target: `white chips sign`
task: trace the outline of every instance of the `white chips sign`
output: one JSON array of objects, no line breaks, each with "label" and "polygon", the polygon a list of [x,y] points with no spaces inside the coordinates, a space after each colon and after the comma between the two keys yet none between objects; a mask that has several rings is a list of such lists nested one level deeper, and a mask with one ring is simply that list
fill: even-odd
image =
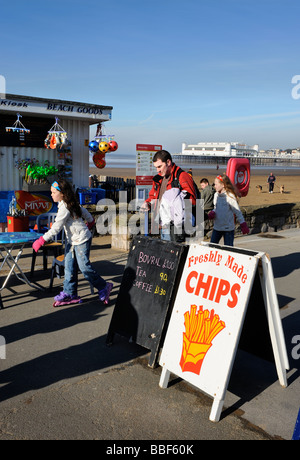
[{"label": "white chips sign", "polygon": [[[203,243],[200,245],[192,245],[189,250],[181,278],[159,364],[163,367],[160,383],[161,388],[166,388],[171,372],[177,375],[212,396],[214,400],[209,420],[218,421],[221,413],[228,384],[246,313],[259,261],[262,269],[258,270],[260,278],[275,362],[280,383],[283,387],[287,387],[286,371],[289,365],[275,288],[271,263],[267,254]],[[257,322],[262,319],[259,312]]]},{"label": "white chips sign", "polygon": [[165,387],[165,380],[171,372],[189,382],[220,401],[224,398],[245,314],[259,258],[248,254],[234,253],[214,247],[198,245],[191,245],[189,251],[181,279],[159,364],[163,367],[161,386]]}]

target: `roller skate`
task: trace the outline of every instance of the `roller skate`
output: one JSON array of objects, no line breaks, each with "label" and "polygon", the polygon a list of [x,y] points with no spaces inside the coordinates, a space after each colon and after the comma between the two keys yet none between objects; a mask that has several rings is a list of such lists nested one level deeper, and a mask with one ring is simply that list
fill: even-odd
[{"label": "roller skate", "polygon": [[112,289],[113,288],[113,284],[109,282],[107,282],[105,288],[103,289],[98,292],[100,301],[101,301],[106,305],[107,305],[109,301],[109,297]]},{"label": "roller skate", "polygon": [[53,307],[58,307],[66,305],[83,303],[82,302],[82,299],[77,295],[70,295],[62,291],[59,295],[55,296],[54,299]]}]

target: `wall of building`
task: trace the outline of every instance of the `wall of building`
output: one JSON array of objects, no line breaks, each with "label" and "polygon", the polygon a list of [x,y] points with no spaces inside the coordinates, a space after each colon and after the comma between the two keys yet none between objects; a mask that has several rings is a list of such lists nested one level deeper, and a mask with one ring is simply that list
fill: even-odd
[{"label": "wall of building", "polygon": [[[65,173],[76,187],[87,187],[89,178],[89,126],[111,120],[112,107],[78,102],[74,102],[43,98],[35,98],[27,96],[6,94],[6,98],[0,99],[0,180],[0,191],[8,191],[22,188],[22,178],[15,166],[16,159],[35,158],[42,164],[46,159],[53,165],[57,166],[59,157],[61,164],[62,158],[57,156],[58,151],[45,148],[44,141],[47,137],[48,131],[52,129],[57,121],[66,132],[68,137],[71,141],[72,165],[72,175]],[[7,132],[6,127],[15,127],[15,122],[23,124],[30,132],[23,135],[13,131]],[[68,173],[70,170],[70,158],[68,154]]]},{"label": "wall of building", "polygon": [[73,183],[77,189],[77,187],[88,187],[89,183],[89,149],[88,145],[89,139],[89,123],[80,120],[70,119],[64,119],[63,122],[63,127],[68,134],[68,139],[70,139],[72,144],[71,148],[72,152],[73,166]]},{"label": "wall of building", "polygon": [[[30,159],[37,158],[42,165],[47,159],[51,165],[57,166],[58,156],[56,149],[17,146],[15,147],[0,146],[0,191],[14,190],[18,190],[22,189],[22,173],[14,166],[17,160]],[[89,150],[88,146],[89,136],[89,123],[80,120],[68,119],[63,121],[63,127],[68,134],[68,138],[72,143],[71,149],[73,160],[73,177],[72,182],[77,187],[88,187],[89,173]],[[49,126],[49,130],[51,127],[51,120]],[[46,139],[47,130],[44,136]]]},{"label": "wall of building", "polygon": [[23,172],[18,170],[15,165],[17,160],[31,159],[36,158],[42,164],[48,159],[51,165],[57,165],[57,152],[54,150],[44,148],[28,147],[14,147],[0,146],[0,191],[21,190],[23,183],[22,176],[23,178]]},{"label": "wall of building", "polygon": [[258,145],[249,146],[235,142],[199,142],[201,143],[187,145],[186,143],[182,143],[182,155],[199,155],[220,156],[242,156],[257,155],[258,151]]}]

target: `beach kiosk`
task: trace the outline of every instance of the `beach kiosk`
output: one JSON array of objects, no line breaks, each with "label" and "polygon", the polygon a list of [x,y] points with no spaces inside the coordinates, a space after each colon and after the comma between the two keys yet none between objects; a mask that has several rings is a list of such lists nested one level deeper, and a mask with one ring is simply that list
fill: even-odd
[{"label": "beach kiosk", "polygon": [[[91,125],[100,124],[110,121],[113,107],[80,102],[6,94],[2,94],[0,98],[0,225],[0,231],[5,231],[6,217],[12,197],[16,192],[21,192],[16,197],[16,202],[20,201],[29,215],[35,215],[45,212],[49,212],[51,203],[49,183],[54,176],[65,177],[77,188],[84,188],[89,186],[89,130]],[[28,172],[34,164],[39,164],[44,170],[48,168],[49,175],[48,180],[44,181],[33,175],[28,176]],[[48,196],[48,206],[47,199],[43,201],[39,196]]]}]

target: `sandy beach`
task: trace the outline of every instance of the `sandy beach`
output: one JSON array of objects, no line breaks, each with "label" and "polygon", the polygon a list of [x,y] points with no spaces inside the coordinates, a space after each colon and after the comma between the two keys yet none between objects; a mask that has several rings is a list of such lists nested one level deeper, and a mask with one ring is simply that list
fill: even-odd
[{"label": "sandy beach", "polygon": [[[240,206],[261,205],[265,206],[283,203],[293,203],[300,202],[300,168],[282,169],[270,169],[270,171],[266,169],[260,169],[252,168],[251,172],[250,187],[248,195],[240,199]],[[111,168],[98,169],[90,166],[90,175],[102,176],[119,177],[135,179],[136,175],[135,168]],[[214,168],[208,168],[202,169],[197,164],[197,168],[193,166],[193,176],[198,186],[202,178],[205,177],[212,183],[217,175],[226,171],[225,166],[220,168],[218,171]],[[269,194],[267,180],[271,171],[275,174],[276,180],[273,194]],[[284,185],[284,193],[280,193],[280,187]],[[260,193],[257,187],[259,185],[263,187]]]}]

